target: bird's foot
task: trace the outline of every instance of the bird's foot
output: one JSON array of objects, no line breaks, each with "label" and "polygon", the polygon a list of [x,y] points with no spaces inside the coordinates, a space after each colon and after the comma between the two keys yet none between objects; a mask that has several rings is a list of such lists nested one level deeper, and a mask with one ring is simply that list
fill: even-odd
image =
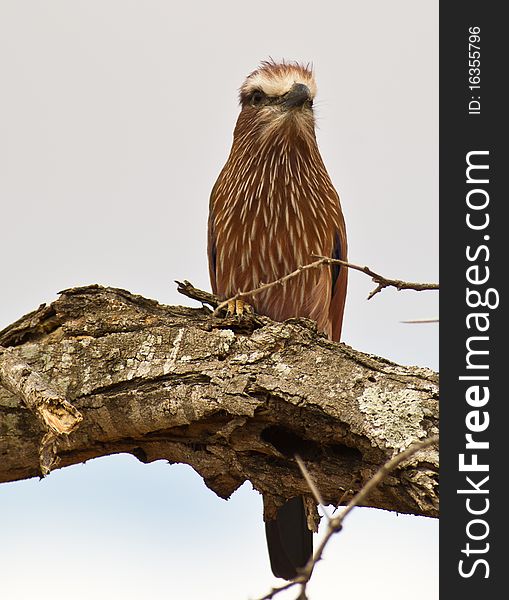
[{"label": "bird's foot", "polygon": [[236,317],[240,319],[255,314],[252,306],[242,300],[238,299],[236,300],[229,300],[227,306],[226,317]]},{"label": "bird's foot", "polygon": [[268,318],[257,315],[251,305],[244,301],[238,300],[229,300],[220,311],[216,310],[210,316],[208,324],[209,330],[216,329],[229,329],[241,333],[250,333],[266,324]]}]

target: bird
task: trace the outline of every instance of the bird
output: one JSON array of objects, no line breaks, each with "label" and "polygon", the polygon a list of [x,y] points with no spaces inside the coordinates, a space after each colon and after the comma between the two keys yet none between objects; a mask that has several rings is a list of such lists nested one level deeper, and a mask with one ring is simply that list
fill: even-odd
[{"label": "bird", "polygon": [[[308,64],[270,59],[263,62],[247,76],[240,89],[240,112],[234,130],[231,151],[211,191],[208,224],[208,259],[212,291],[222,300],[230,299],[240,291],[249,291],[292,272],[300,267],[315,261],[317,256],[347,261],[347,240],[345,222],[339,198],[324,164],[316,141],[314,105],[317,89],[313,68]],[[315,320],[318,330],[332,340],[340,340],[347,287],[348,270],[344,265],[334,264],[302,272],[285,283],[228,303],[228,312],[241,318],[245,313],[247,304],[258,313],[280,322],[297,316]],[[289,580],[294,579],[313,553],[312,532],[308,527],[304,500],[300,495],[289,499],[265,525],[270,563],[274,576]]]}]

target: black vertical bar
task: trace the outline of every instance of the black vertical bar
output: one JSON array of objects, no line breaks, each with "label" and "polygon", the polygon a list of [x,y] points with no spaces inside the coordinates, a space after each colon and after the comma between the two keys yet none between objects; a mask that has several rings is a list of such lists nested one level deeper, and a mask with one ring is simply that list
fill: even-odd
[{"label": "black vertical bar", "polygon": [[440,597],[484,600],[509,597],[506,537],[509,514],[506,510],[507,464],[509,457],[509,425],[506,408],[509,401],[509,385],[503,380],[509,377],[508,327],[502,320],[507,300],[507,282],[509,267],[507,212],[509,201],[505,178],[509,168],[502,138],[507,135],[508,123],[503,87],[507,87],[507,31],[502,14],[503,3],[490,1],[440,3],[440,250],[441,262],[440,331],[441,424]]}]

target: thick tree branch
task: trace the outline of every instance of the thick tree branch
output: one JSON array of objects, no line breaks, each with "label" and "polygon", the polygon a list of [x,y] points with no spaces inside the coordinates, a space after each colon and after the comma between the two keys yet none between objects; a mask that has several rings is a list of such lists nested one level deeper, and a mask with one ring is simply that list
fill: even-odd
[{"label": "thick tree branch", "polygon": [[[187,463],[202,475],[207,486],[225,499],[247,479],[265,496],[265,517],[272,517],[284,500],[295,495],[309,496],[311,506],[315,501],[293,457],[299,453],[326,503],[337,503],[346,490],[358,491],[386,461],[415,441],[436,434],[438,425],[438,386],[436,374],[427,369],[401,366],[326,340],[309,320],[295,319],[279,324],[260,316],[248,324],[211,318],[210,310],[165,306],[123,290],[91,286],[64,291],[58,300],[31,313],[0,332],[2,375],[0,398],[0,481],[11,481],[41,475],[39,448],[47,429],[28,407],[21,389],[9,383],[9,360],[24,364],[40,383],[68,402],[84,417],[78,427],[56,440],[61,467],[111,453],[130,452],[145,463],[159,459]],[[419,452],[385,479],[362,503],[369,506],[429,516],[438,514],[438,450],[432,446]]]}]

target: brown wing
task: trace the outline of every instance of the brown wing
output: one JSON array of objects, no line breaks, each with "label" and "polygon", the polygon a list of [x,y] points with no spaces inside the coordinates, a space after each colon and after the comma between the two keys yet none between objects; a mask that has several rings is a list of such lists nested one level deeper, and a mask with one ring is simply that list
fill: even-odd
[{"label": "brown wing", "polygon": [[210,198],[209,207],[208,230],[208,242],[207,246],[208,252],[209,274],[211,283],[212,291],[215,295],[217,292],[216,266],[217,254],[216,238],[214,224],[215,217],[214,210],[214,203],[215,193],[217,186],[217,181],[212,190]]},{"label": "brown wing", "polygon": [[[343,317],[345,305],[348,275],[348,268],[340,265],[331,266],[331,273],[332,293],[329,317],[332,324],[332,340],[339,341],[341,334]],[[347,245],[346,230],[343,218],[341,213],[341,221],[336,232],[335,240],[332,257],[340,260],[347,261]]]}]

